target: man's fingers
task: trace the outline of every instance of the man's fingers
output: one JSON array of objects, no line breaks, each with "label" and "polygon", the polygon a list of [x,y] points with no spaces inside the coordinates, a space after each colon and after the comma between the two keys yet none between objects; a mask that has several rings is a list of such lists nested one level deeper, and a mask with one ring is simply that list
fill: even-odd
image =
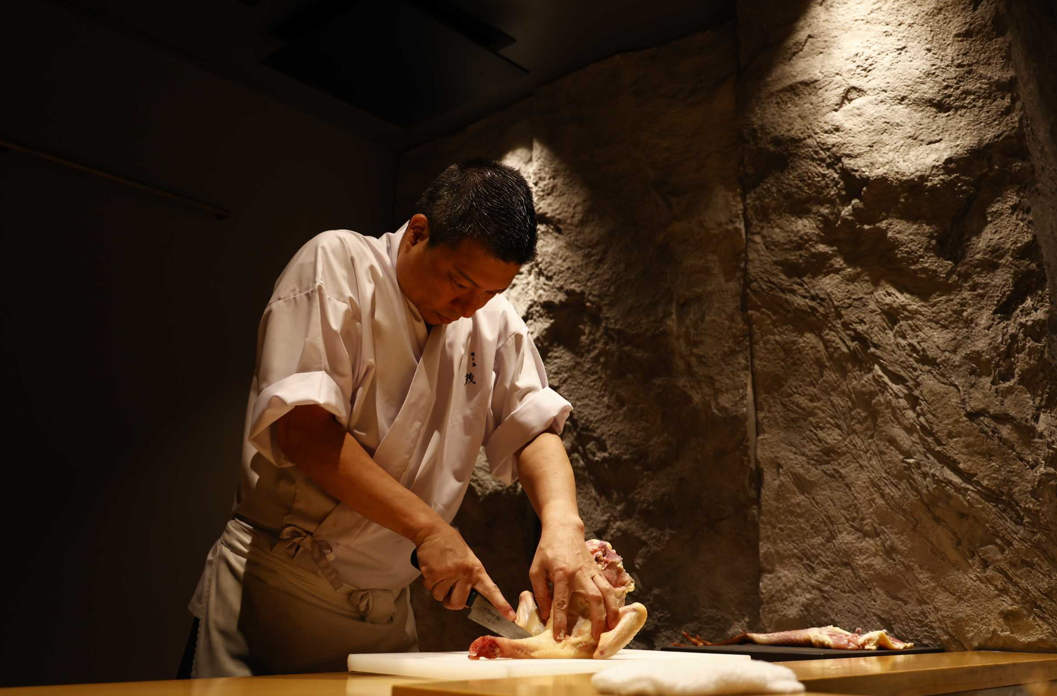
[{"label": "man's fingers", "polygon": [[541,620],[546,623],[550,614],[551,604],[551,597],[549,585],[545,574],[540,570],[534,569],[530,571],[530,580],[532,587],[533,593],[540,615]]},{"label": "man's fingers", "polygon": [[606,630],[613,630],[619,621],[619,610],[617,592],[607,580],[601,574],[597,574],[592,577],[594,583],[600,592],[604,603],[606,618]]},{"label": "man's fingers", "polygon": [[561,642],[566,636],[567,618],[570,596],[568,581],[567,577],[563,575],[558,575],[554,578],[553,599],[551,606],[553,621],[553,635],[555,640]]},{"label": "man's fingers", "polygon": [[474,586],[477,591],[487,599],[502,614],[507,618],[513,622],[516,618],[516,612],[505,599],[497,585],[491,579],[486,573],[482,571],[481,577]]},{"label": "man's fingers", "polygon": [[449,609],[456,610],[464,608],[471,588],[471,583],[467,580],[460,580],[454,584],[450,594],[444,602],[444,606]]},{"label": "man's fingers", "polygon": [[436,601],[444,601],[455,584],[456,580],[452,577],[443,579],[435,584],[430,590],[431,594]]},{"label": "man's fingers", "polygon": [[595,639],[599,638],[606,628],[607,619],[605,606],[602,594],[593,582],[593,577],[588,577],[583,583],[584,587],[582,591],[586,597],[589,607],[592,626],[592,635]]}]

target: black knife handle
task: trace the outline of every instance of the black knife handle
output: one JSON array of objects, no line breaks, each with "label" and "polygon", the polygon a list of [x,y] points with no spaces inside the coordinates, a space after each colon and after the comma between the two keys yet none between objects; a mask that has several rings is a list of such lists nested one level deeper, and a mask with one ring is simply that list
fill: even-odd
[{"label": "black knife handle", "polygon": [[[471,606],[480,594],[476,590],[471,588],[465,603],[467,607]],[[410,561],[411,565],[417,569],[421,570],[418,562],[417,553],[417,549],[415,549],[411,552]]]}]

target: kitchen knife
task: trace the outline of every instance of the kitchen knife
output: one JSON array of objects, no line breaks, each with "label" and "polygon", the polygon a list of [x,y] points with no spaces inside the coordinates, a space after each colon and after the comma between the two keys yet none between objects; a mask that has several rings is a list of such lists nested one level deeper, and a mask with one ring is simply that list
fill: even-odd
[{"label": "kitchen knife", "polygon": [[[486,598],[478,593],[475,589],[471,589],[465,604],[471,608],[468,618],[490,631],[500,636],[512,639],[530,638],[531,634],[513,622],[505,618]],[[418,562],[416,549],[411,552],[410,562],[416,569],[420,569]]]}]

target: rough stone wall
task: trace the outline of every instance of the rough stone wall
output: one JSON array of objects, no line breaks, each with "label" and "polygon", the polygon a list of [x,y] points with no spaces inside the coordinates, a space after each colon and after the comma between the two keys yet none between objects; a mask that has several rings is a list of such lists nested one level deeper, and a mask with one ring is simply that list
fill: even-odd
[{"label": "rough stone wall", "polygon": [[[476,154],[501,159],[521,170],[536,194],[540,235],[538,260],[523,270],[507,294],[528,322],[555,386],[576,407],[564,436],[577,478],[580,508],[589,534],[610,540],[623,555],[652,617],[635,644],[656,647],[673,641],[683,627],[719,635],[756,621],[757,556],[756,485],[749,454],[747,396],[749,349],[743,302],[745,250],[738,186],[734,83],[736,60],[733,26],[657,48],[614,57],[548,85],[531,98],[459,134],[411,152],[401,159],[396,198],[398,215],[407,215],[421,187],[450,163]],[[531,512],[522,492],[497,489],[485,474],[477,476],[456,522],[511,602],[527,585],[531,555]],[[463,649],[480,630],[441,609],[420,589],[414,597],[423,649]]]},{"label": "rough stone wall", "polygon": [[996,0],[832,0],[791,5],[785,0],[742,0],[740,105],[750,296],[758,425],[757,454],[762,476],[760,524],[761,624],[767,631],[832,622],[851,628],[890,627],[902,636],[951,647],[1055,649],[1057,614],[1057,376],[1046,338],[1049,304],[1042,255],[1031,213],[1032,169],[1011,55],[1008,15]]},{"label": "rough stone wall", "polygon": [[[773,630],[822,624],[892,628],[898,635],[949,647],[1057,649],[1057,389],[1050,294],[1057,285],[1057,88],[1053,13],[1045,0],[1026,0],[1009,14],[998,0],[738,0],[738,42],[729,27],[655,49],[616,57],[558,81],[517,106],[402,157],[396,194],[398,216],[407,216],[420,189],[447,164],[478,154],[502,159],[521,170],[536,192],[540,224],[539,260],[524,270],[508,294],[529,323],[555,385],[577,408],[565,433],[588,533],[612,540],[626,558],[652,616],[637,646],[664,646],[684,628],[713,637],[744,629]],[[511,601],[528,585],[533,517],[523,492],[492,483],[482,464],[456,522]],[[463,649],[479,630],[419,592],[414,596],[423,649]]]}]

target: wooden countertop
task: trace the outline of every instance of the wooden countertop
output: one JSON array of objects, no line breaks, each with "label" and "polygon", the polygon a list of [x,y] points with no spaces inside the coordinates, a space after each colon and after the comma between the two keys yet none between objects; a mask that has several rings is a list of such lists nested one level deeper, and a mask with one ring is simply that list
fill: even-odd
[{"label": "wooden countertop", "polygon": [[352,675],[344,673],[317,674],[210,679],[112,683],[13,688],[0,690],[3,696],[389,696],[395,686],[429,681],[416,678],[373,675]]},{"label": "wooden countertop", "polygon": [[[307,675],[30,687],[0,689],[2,696],[270,696],[597,696],[598,692],[590,684],[590,675],[570,675],[493,680],[439,681],[402,677],[329,673]],[[887,656],[781,663],[793,670],[809,691],[801,696],[828,694],[883,696],[922,696],[1057,680],[1057,654],[994,652],[988,651]],[[1038,696],[1057,696],[1057,688],[1039,685]]]},{"label": "wooden countertop", "polygon": [[[829,693],[867,694],[871,696],[925,696],[971,690],[1001,687],[1057,680],[1057,653],[1024,653],[989,651],[934,653],[820,660],[785,663],[810,690]],[[1057,690],[1050,691],[1057,696]]]},{"label": "wooden countertop", "polygon": [[[392,696],[597,696],[601,695],[591,684],[591,674],[575,674],[546,677],[528,677],[504,679],[448,682],[426,682],[415,685],[406,685],[394,687]],[[826,694],[810,691],[800,692],[795,696],[839,696],[831,693]],[[854,696],[851,694],[842,694],[841,696]]]},{"label": "wooden countertop", "polygon": [[[979,651],[973,652],[920,654],[802,661],[779,663],[793,670],[808,690],[804,696],[827,694],[882,696],[930,696],[955,692],[1057,680],[1057,654]],[[564,675],[560,676],[511,679],[411,683],[394,686],[392,696],[601,696],[591,684],[591,675]],[[1040,696],[1057,696],[1057,687],[1040,687]]]}]

